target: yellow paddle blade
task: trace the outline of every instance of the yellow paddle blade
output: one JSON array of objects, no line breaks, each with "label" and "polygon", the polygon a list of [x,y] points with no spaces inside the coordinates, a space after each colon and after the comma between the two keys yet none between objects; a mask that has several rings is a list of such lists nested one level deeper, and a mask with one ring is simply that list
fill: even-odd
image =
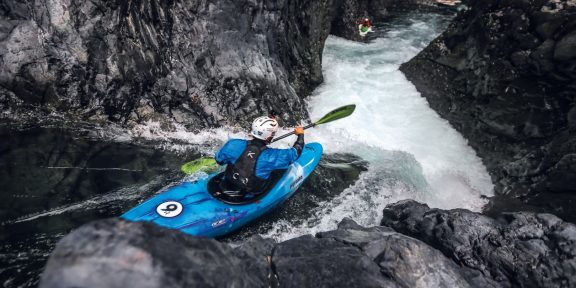
[{"label": "yellow paddle blade", "polygon": [[181,167],[181,171],[187,175],[190,175],[199,172],[212,173],[216,172],[219,168],[219,166],[216,162],[214,158],[208,157],[203,157],[186,163]]}]

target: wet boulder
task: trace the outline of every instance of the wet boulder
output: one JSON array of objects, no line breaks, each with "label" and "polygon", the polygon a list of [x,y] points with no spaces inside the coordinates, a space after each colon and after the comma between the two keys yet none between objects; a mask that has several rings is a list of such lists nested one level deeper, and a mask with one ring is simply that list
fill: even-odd
[{"label": "wet boulder", "polygon": [[387,206],[381,224],[391,227],[397,231],[416,238],[441,251],[457,263],[489,277],[504,287],[571,287],[576,285],[576,226],[550,214],[518,213],[506,213],[495,219],[463,209],[446,210],[434,209],[411,200],[406,200]]}]

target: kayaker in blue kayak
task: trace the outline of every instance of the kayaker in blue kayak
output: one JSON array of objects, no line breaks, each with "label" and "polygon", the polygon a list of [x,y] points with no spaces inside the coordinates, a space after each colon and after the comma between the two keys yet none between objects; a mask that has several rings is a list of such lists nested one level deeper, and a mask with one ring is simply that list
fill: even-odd
[{"label": "kayaker in blue kayak", "polygon": [[[312,173],[319,163],[324,150],[320,143],[307,143],[304,147],[303,130],[325,124],[352,115],[356,105],[347,105],[331,111],[320,119],[303,127],[296,128],[294,132],[274,137],[279,125],[273,117],[260,117],[254,121],[252,130],[253,140],[234,139],[229,141],[216,154],[216,159],[198,159],[183,165],[181,170],[192,177],[171,187],[120,216],[128,221],[145,221],[193,235],[207,237],[218,237],[226,235],[270,212],[294,195]],[[269,176],[265,190],[252,190],[256,195],[245,192],[246,196],[229,195],[222,188],[226,172],[209,172],[208,176],[192,173],[206,172],[202,169],[217,166],[215,160],[222,164],[229,163],[229,174],[242,165],[250,172],[254,172],[250,177],[257,177],[261,181]],[[266,147],[268,143],[287,137],[294,134],[300,135],[293,148],[281,150]],[[248,156],[251,147],[258,148],[257,155]],[[249,177],[246,183],[240,181],[242,186],[248,186],[252,184]],[[238,180],[239,173],[235,179],[233,173],[231,179]]]},{"label": "kayaker in blue kayak", "polygon": [[291,164],[296,161],[302,152],[304,145],[304,131],[303,127],[296,127],[294,132],[298,137],[292,148],[288,149],[279,149],[268,147],[275,135],[279,127],[278,123],[274,116],[263,116],[253,120],[251,134],[254,138],[250,140],[238,139],[232,139],[225,143],[223,147],[215,154],[215,160],[220,165],[227,165],[222,183],[223,192],[229,195],[235,194],[239,197],[243,197],[249,195],[257,195],[264,192],[271,174],[274,170],[285,169]]}]

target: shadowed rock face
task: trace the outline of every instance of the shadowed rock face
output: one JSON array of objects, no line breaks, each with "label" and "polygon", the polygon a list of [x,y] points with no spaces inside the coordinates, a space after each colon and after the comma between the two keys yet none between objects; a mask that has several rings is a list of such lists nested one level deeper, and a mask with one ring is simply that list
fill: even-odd
[{"label": "shadowed rock face", "polygon": [[421,240],[444,253],[458,263],[495,280],[502,287],[574,287],[576,283],[576,226],[566,222],[550,214],[514,213],[503,214],[500,218],[494,219],[462,209],[449,210],[431,209],[426,205],[409,200],[396,203],[385,207],[382,224],[393,228],[397,231]]},{"label": "shadowed rock face", "polygon": [[338,1],[262,1],[159,1],[155,0],[115,1],[38,0],[34,1],[3,1],[0,8],[0,102],[6,107],[14,107],[18,104],[36,104],[63,112],[79,113],[85,119],[93,120],[104,119],[128,123],[146,120],[171,118],[194,128],[235,123],[271,111],[291,111],[282,115],[287,120],[306,118],[307,113],[299,96],[305,96],[322,81],[321,54]]},{"label": "shadowed rock face", "polygon": [[501,198],[496,198],[493,203],[505,203],[506,198],[516,198],[518,203],[493,206],[495,211],[511,209],[545,211],[552,212],[568,220],[575,221],[576,165],[575,103],[576,87],[576,6],[573,1],[470,1],[471,8],[457,17],[447,30],[416,57],[400,68],[427,99],[432,107],[466,137],[489,169]]}]

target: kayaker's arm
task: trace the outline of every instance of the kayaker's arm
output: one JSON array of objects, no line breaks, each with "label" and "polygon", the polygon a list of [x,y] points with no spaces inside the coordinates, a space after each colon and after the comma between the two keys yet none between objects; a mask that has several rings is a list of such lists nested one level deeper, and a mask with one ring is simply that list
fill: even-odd
[{"label": "kayaker's arm", "polygon": [[218,165],[222,165],[234,163],[244,150],[246,146],[246,141],[239,139],[231,139],[225,143],[223,147],[215,153],[215,159]]},{"label": "kayaker's arm", "polygon": [[302,127],[296,127],[294,131],[294,134],[296,134],[298,138],[297,139],[293,146],[293,148],[295,148],[297,152],[298,158],[301,154],[304,146],[305,145],[304,140],[304,128]]}]

